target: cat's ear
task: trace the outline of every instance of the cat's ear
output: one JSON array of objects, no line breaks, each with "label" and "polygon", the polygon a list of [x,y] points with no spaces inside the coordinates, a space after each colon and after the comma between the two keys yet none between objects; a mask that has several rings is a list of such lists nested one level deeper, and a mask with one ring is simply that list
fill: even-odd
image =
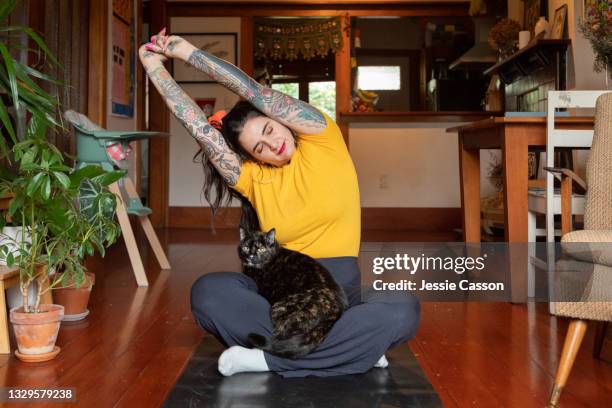
[{"label": "cat's ear", "polygon": [[266,242],[270,245],[274,244],[275,240],[275,230],[273,227],[266,235]]},{"label": "cat's ear", "polygon": [[245,229],[241,227],[239,229],[240,237],[240,241],[243,241],[246,237],[247,234]]}]

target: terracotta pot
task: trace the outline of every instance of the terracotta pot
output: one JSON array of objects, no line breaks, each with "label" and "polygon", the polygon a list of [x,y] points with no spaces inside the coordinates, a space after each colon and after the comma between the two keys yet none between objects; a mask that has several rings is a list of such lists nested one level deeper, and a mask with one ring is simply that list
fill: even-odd
[{"label": "terracotta pot", "polygon": [[71,280],[68,281],[67,287],[55,289],[53,291],[53,299],[54,303],[64,306],[64,312],[65,316],[83,314],[87,309],[88,304],[92,288],[95,282],[95,274],[86,271],[86,278],[79,288],[76,288]]},{"label": "terracotta pot", "polygon": [[20,354],[31,355],[50,353],[53,351],[62,319],[64,314],[64,306],[53,304],[44,304],[39,306],[40,313],[24,313],[22,306],[10,310],[10,320],[13,326]]}]

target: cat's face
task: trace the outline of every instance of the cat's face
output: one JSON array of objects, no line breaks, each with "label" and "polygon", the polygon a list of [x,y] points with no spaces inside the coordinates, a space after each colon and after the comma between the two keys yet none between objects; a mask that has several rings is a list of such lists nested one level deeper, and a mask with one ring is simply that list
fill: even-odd
[{"label": "cat's face", "polygon": [[248,232],[241,228],[240,231],[240,243],[238,249],[239,256],[243,264],[250,267],[261,268],[267,264],[276,254],[278,250],[278,245],[275,239],[275,230],[273,229],[266,233],[256,231],[252,232]]}]

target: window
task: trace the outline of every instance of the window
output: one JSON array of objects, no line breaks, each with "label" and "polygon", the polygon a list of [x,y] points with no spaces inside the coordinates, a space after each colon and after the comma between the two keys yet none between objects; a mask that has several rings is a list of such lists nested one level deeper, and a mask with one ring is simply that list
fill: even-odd
[{"label": "window", "polygon": [[400,66],[359,66],[357,74],[358,88],[364,90],[401,90],[401,73]]},{"label": "window", "polygon": [[299,83],[295,82],[296,83],[273,83],[272,85],[272,89],[277,90],[294,98],[299,99]]},{"label": "window", "polygon": [[335,108],[336,106],[336,85],[335,81],[326,81],[322,82],[308,82],[308,97],[309,103],[325,112],[328,115],[335,120],[336,116]]}]

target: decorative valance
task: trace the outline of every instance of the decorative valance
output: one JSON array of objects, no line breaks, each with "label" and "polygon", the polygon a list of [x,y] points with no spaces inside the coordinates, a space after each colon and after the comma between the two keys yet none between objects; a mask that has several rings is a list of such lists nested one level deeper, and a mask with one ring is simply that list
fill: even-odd
[{"label": "decorative valance", "polygon": [[302,19],[295,21],[264,20],[255,23],[255,56],[276,59],[285,58],[289,60],[295,60],[300,56],[308,61],[315,56],[326,56],[330,51],[335,53],[341,50],[343,45],[340,17],[319,19]]}]

